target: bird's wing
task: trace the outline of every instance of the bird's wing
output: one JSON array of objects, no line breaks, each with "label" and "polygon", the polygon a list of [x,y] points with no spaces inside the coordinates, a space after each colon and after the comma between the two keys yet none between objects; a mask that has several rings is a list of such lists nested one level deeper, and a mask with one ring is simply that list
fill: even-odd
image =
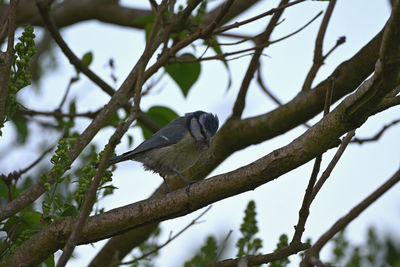
[{"label": "bird's wing", "polygon": [[123,161],[133,159],[135,155],[152,149],[157,148],[168,146],[176,143],[180,140],[187,134],[187,130],[185,126],[185,121],[186,121],[185,117],[179,117],[161,129],[149,138],[143,142],[133,150],[120,155],[110,159],[110,163],[112,164]]}]

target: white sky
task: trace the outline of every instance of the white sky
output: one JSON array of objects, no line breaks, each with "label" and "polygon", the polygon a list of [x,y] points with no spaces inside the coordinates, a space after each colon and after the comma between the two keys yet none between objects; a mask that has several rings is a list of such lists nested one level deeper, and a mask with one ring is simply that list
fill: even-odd
[{"label": "white sky", "polygon": [[[202,244],[208,234],[224,237],[232,229],[231,242],[237,240],[246,205],[250,199],[256,200],[260,232],[258,236],[263,240],[263,253],[268,253],[274,249],[281,233],[293,234],[293,227],[297,222],[298,212],[312,167],[312,162],[252,191],[215,203],[212,208],[203,218],[204,222],[193,227],[161,251],[155,266],[176,266],[191,257],[191,251]],[[379,142],[365,145],[350,145],[328,181],[315,200],[312,206],[304,237],[311,237],[313,242],[338,219],[391,176],[399,167],[399,143],[400,127],[394,127],[383,136]],[[155,92],[142,100],[142,108],[146,110],[153,105],[169,106],[180,114],[199,109],[217,113],[222,124],[230,114],[232,107],[250,58],[245,57],[229,62],[233,80],[230,90],[226,91],[228,76],[223,64],[219,62],[203,62],[201,76],[185,100],[173,81],[166,77],[156,86]],[[144,34],[140,31],[108,25],[93,21],[78,24],[62,31],[62,35],[78,57],[91,50],[94,54],[94,61],[90,68],[110,83],[109,71],[105,66],[111,57],[115,60],[119,86],[130,71],[144,47]],[[319,72],[314,85],[328,76],[339,64],[353,55],[381,30],[389,15],[388,0],[338,0],[325,37],[324,52],[328,51],[340,36],[346,35],[346,43],[333,52]],[[299,91],[312,62],[315,38],[322,16],[316,22],[295,36],[274,45],[265,50],[266,56],[262,58],[264,79],[271,90],[283,101],[291,100]],[[113,195],[101,201],[100,206],[107,210],[141,200],[149,196],[162,181],[158,175],[143,171],[138,163],[126,162],[120,164],[114,175],[114,185],[119,188]],[[366,228],[371,225],[376,225],[382,234],[399,233],[400,214],[399,195],[400,186],[398,184],[349,225],[347,233],[356,242],[361,242],[365,236]],[[27,88],[21,93],[27,106],[39,110],[50,110],[58,105],[69,80],[74,74],[74,69],[57,47],[57,55],[61,66],[43,80],[40,94]],[[214,171],[210,176],[236,169],[251,162],[288,143],[306,130],[302,125],[281,136],[233,154]],[[274,31],[271,39],[277,39],[301,27],[320,11],[325,9],[327,2],[308,1],[284,11],[284,20]],[[50,144],[56,141],[56,136],[31,129],[36,133],[31,136],[29,149],[15,148],[5,157],[0,155],[0,165],[3,173],[26,166],[21,162],[29,162],[36,157],[34,151],[44,139]],[[69,99],[78,98],[78,111],[94,110],[107,102],[109,98],[84,77],[72,89]],[[246,100],[246,106],[243,118],[264,113],[275,108],[275,104],[252,82]],[[382,126],[398,118],[400,107],[394,107],[369,119],[357,132],[358,137],[368,137],[380,130]],[[82,266],[88,263],[106,241],[102,241],[92,245],[81,246],[76,249],[77,259],[71,260],[67,266]],[[203,210],[189,215],[162,223],[161,243],[168,238],[170,231],[175,233],[185,226]],[[266,11],[276,6],[278,1],[262,1],[236,20],[240,20]],[[231,31],[236,33],[257,34],[264,28],[269,18],[265,18],[244,27]],[[6,127],[3,139],[0,143],[0,152],[9,147],[15,137],[15,131],[10,127]],[[114,129],[108,128],[94,138],[102,147]],[[123,138],[122,142],[117,148],[117,154],[129,150],[127,138]],[[332,149],[323,156],[322,171],[336,150]],[[133,129],[129,131],[135,135],[135,147],[142,139],[140,131]],[[83,130],[89,121],[82,119],[77,127]],[[232,250],[227,256],[234,257],[237,252]],[[250,42],[239,47],[244,48],[252,46]],[[235,48],[229,46],[223,48],[226,52]],[[233,40],[220,38],[221,43]],[[309,123],[314,123],[320,120],[319,116]],[[202,53],[203,47],[196,52]],[[194,51],[190,48],[184,51]]]}]

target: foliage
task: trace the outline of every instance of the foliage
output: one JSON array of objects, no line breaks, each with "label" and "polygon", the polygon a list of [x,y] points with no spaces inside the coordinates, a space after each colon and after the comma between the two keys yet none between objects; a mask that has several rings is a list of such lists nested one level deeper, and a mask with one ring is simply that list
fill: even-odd
[{"label": "foliage", "polygon": [[338,266],[400,266],[400,244],[398,238],[397,240],[393,239],[393,236],[379,237],[378,238],[377,231],[374,227],[370,227],[367,232],[367,238],[365,243],[360,245],[352,244],[347,238],[344,231],[342,231],[335,236],[332,240],[333,247],[330,261],[333,265]]},{"label": "foliage", "polygon": [[[19,36],[19,42],[15,46],[15,50],[16,54],[14,56],[9,79],[5,110],[6,112],[6,120],[8,119],[12,121],[16,128],[18,135],[18,140],[21,144],[25,143],[28,134],[26,118],[19,116],[15,116],[19,104],[17,100],[17,93],[23,88],[31,84],[31,75],[28,69],[30,64],[31,58],[36,54],[34,28],[31,26],[26,26],[20,38]],[[4,121],[0,121],[0,137],[1,135],[1,129],[4,125]]]},{"label": "foliage", "polygon": [[254,236],[258,233],[258,229],[256,217],[255,202],[250,200],[245,211],[245,216],[241,225],[240,230],[242,236],[236,244],[238,251],[237,256],[240,257],[246,255],[257,255],[260,253],[258,252],[262,247],[262,240]]},{"label": "foliage", "polygon": [[194,257],[184,263],[184,267],[201,267],[212,263],[216,260],[217,256],[218,248],[216,239],[212,236],[208,236],[205,243],[195,255]]}]

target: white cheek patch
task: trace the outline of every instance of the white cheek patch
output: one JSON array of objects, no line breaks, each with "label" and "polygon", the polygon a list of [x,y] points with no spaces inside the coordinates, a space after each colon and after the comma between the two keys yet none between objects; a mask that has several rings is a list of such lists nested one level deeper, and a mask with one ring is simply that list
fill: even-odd
[{"label": "white cheek patch", "polygon": [[200,126],[198,122],[194,117],[190,122],[190,130],[192,134],[196,140],[197,141],[199,141],[203,139],[203,136],[201,132]]}]

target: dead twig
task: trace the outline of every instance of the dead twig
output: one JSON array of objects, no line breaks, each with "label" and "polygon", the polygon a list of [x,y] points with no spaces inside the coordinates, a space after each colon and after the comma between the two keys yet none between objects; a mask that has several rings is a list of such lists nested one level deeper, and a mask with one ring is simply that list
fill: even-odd
[{"label": "dead twig", "polygon": [[[292,239],[291,244],[300,243],[302,235],[305,229],[305,225],[309,215],[309,209],[311,204],[313,200],[312,196],[313,194],[313,189],[316,182],[317,176],[319,172],[322,159],[322,154],[316,157],[311,176],[307,187],[305,193],[303,200],[302,205],[299,211],[299,216],[297,225],[295,227],[295,232]],[[332,78],[330,81],[330,85],[327,90],[325,100],[324,108],[324,112],[323,116],[325,117],[328,113],[331,105],[334,82]]]},{"label": "dead twig", "polygon": [[400,123],[400,119],[397,119],[386,125],[378,132],[373,136],[368,138],[357,138],[357,137],[352,140],[351,143],[357,143],[361,145],[362,144],[368,142],[373,142],[379,140],[385,132],[387,130],[391,127],[399,123]]},{"label": "dead twig", "polygon": [[141,256],[130,261],[124,262],[119,263],[118,265],[127,265],[132,264],[139,261],[140,260],[146,259],[148,256],[155,253],[167,245],[183,233],[192,226],[198,223],[198,220],[202,217],[210,210],[212,206],[210,205],[211,206],[207,207],[205,211],[204,211],[176,234],[168,239],[168,240],[161,245],[158,246],[152,250],[142,255]]},{"label": "dead twig", "polygon": [[330,0],[329,3],[323,19],[316,39],[314,53],[313,64],[309,72],[308,73],[302,88],[301,91],[309,90],[319,69],[322,65],[324,62],[323,51],[323,41],[325,36],[326,30],[335,6],[336,2],[336,0]]}]

